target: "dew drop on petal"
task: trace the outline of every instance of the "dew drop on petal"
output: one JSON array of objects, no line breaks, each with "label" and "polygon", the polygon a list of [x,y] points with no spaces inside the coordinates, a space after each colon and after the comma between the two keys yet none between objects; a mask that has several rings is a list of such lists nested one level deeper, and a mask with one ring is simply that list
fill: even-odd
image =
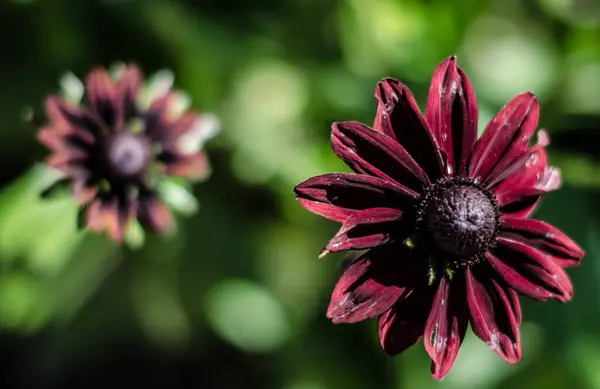
[{"label": "dew drop on petal", "polygon": [[386,116],[388,116],[391,112],[393,108],[391,104],[387,103],[385,103],[385,109],[383,110],[383,114]]},{"label": "dew drop on petal", "polygon": [[448,164],[447,167],[447,174],[452,175],[454,172],[452,165]]},{"label": "dew drop on petal", "polygon": [[449,135],[445,132],[441,134],[441,138],[443,142],[447,141],[448,136]]},{"label": "dew drop on petal", "polygon": [[535,166],[539,161],[539,154],[536,152],[535,152],[531,154],[526,162],[525,166],[529,168],[530,167]]}]

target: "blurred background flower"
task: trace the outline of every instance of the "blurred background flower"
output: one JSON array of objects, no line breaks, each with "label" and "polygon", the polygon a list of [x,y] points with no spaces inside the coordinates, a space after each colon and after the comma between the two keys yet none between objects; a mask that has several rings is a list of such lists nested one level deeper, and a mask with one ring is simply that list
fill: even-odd
[{"label": "blurred background flower", "polygon": [[[193,387],[282,389],[447,388],[600,388],[600,329],[600,295],[595,288],[600,281],[600,210],[597,205],[600,186],[597,133],[600,122],[600,6],[596,0],[431,0],[265,0],[260,2],[167,0],[7,0],[0,5],[0,31],[6,39],[0,69],[0,151],[5,162],[0,170],[0,385],[4,388],[104,387],[117,384],[157,388],[189,388]],[[513,95],[531,89],[541,100],[541,126],[551,134],[550,163],[562,168],[565,184],[561,191],[547,195],[534,217],[553,223],[583,246],[588,254],[581,267],[569,271],[576,289],[574,300],[557,311],[555,303],[535,304],[524,300],[523,361],[517,366],[507,365],[469,332],[452,371],[439,385],[431,379],[425,351],[419,346],[392,360],[379,349],[374,321],[351,326],[333,326],[323,315],[343,257],[332,254],[323,262],[315,258],[324,243],[335,231],[336,225],[314,217],[296,203],[290,189],[304,179],[324,172],[348,170],[329,149],[330,124],[338,119],[371,122],[376,105],[372,87],[385,75],[400,79],[412,89],[418,102],[425,102],[432,68],[450,54],[457,54],[477,93],[482,127]],[[43,96],[56,87],[56,76],[69,71],[81,76],[97,64],[108,66],[118,59],[139,64],[147,74],[170,68],[176,76],[175,88],[188,91],[195,111],[214,113],[222,119],[222,134],[207,144],[214,172],[208,184],[194,186],[193,195],[203,203],[198,217],[180,219],[178,233],[168,241],[149,236],[144,247],[134,252],[118,250],[102,235],[76,233],[77,207],[69,197],[42,202],[38,194],[55,179],[42,167],[30,169],[31,162],[45,158],[47,151],[35,140],[35,131],[19,117],[24,106],[41,113]]]},{"label": "blurred background flower", "polygon": [[[210,172],[208,158],[201,148],[205,141],[217,132],[217,120],[212,116],[187,111],[191,102],[187,95],[172,89],[172,73],[160,74],[146,86],[140,69],[134,65],[121,65],[112,67],[110,72],[99,66],[88,73],[83,84],[71,72],[63,78],[63,95],[49,95],[44,104],[49,123],[41,127],[37,135],[40,142],[51,150],[47,165],[61,173],[61,177],[41,194],[44,198],[68,186],[80,206],[79,227],[87,227],[96,232],[105,230],[113,241],[135,247],[142,245],[146,231],[163,235],[172,234],[175,224],[170,209],[165,203],[175,199],[195,199],[189,192],[187,180],[206,179]],[[175,208],[181,209],[180,202],[173,204]],[[178,197],[173,196],[173,192],[184,194]]]}]

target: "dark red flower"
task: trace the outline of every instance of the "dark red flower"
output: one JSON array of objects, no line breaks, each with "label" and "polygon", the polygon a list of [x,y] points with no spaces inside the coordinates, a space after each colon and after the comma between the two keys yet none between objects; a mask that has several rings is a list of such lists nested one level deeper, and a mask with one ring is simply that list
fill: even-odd
[{"label": "dark red flower", "polygon": [[519,326],[522,320],[518,293],[543,301],[552,297],[564,303],[572,298],[573,288],[564,268],[578,264],[585,252],[561,231],[542,221],[528,219],[545,193],[558,189],[561,184],[560,171],[548,165],[545,148],[550,141],[546,132],[539,131],[537,144],[529,145],[538,125],[539,103],[532,93],[522,93],[508,103],[488,125],[481,138],[477,139],[478,110],[474,92],[468,78],[457,65],[455,57],[449,57],[435,70],[430,88],[425,118],[420,112],[413,96],[406,86],[393,79],[383,79],[374,92],[379,104],[373,129],[356,122],[334,123],[331,139],[334,152],[353,169],[356,173],[332,173],[311,178],[295,187],[297,198],[305,208],[328,219],[342,223],[342,227],[320,254],[346,250],[368,250],[346,269],[333,292],[327,314],[334,323],[354,323],[368,318],[379,317],[379,336],[382,348],[390,354],[400,353],[423,338],[426,350],[432,359],[432,374],[437,379],[443,378],[453,366],[469,322],[474,333],[510,364],[521,359]]},{"label": "dark red flower", "polygon": [[126,229],[130,222],[138,222],[145,230],[164,235],[173,229],[174,221],[170,210],[160,197],[159,188],[162,182],[169,177],[178,177],[186,179],[201,179],[209,174],[209,166],[206,155],[199,150],[200,142],[193,148],[188,148],[190,135],[200,141],[210,136],[202,125],[204,117],[194,112],[181,112],[176,105],[180,103],[182,95],[168,88],[152,95],[145,87],[140,70],[135,66],[123,66],[113,75],[103,68],[97,68],[88,74],[85,82],[83,103],[72,101],[57,95],[49,96],[44,103],[49,122],[38,131],[38,139],[52,151],[46,163],[62,172],[65,178],[61,181],[70,185],[74,195],[82,207],[83,224],[95,231],[106,230],[113,240],[120,243],[125,237]]}]

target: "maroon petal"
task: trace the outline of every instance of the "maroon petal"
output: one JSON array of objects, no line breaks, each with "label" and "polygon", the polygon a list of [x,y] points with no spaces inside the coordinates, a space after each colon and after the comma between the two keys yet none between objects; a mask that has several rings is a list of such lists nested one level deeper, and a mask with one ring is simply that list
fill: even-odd
[{"label": "maroon petal", "polygon": [[555,298],[561,302],[565,302],[571,299],[573,295],[573,288],[568,276],[562,268],[553,260],[551,256],[521,242],[501,236],[497,238],[498,246],[492,252],[487,254],[488,259],[499,274],[507,284],[517,291],[526,295],[533,299],[544,301],[550,298]]},{"label": "maroon petal", "polygon": [[379,82],[375,91],[375,96],[378,101],[377,113],[373,127],[374,130],[381,132],[397,140],[427,174],[430,180],[434,181],[442,175],[443,164],[438,145],[425,120],[421,113],[413,95],[407,87],[395,79],[387,78]]},{"label": "maroon petal", "polygon": [[386,311],[399,300],[411,294],[419,274],[418,269],[424,271],[418,267],[419,262],[406,250],[392,253],[379,249],[372,249],[364,254],[345,270],[333,291],[327,312],[327,316],[335,323],[354,323],[380,315]]},{"label": "maroon petal", "polygon": [[527,217],[531,215],[535,209],[542,195],[561,187],[562,182],[560,170],[556,168],[548,166],[547,155],[542,143],[530,148],[525,155],[526,162],[515,172],[492,189],[502,207],[502,213],[507,214],[513,217]]},{"label": "maroon petal", "polygon": [[104,131],[100,122],[94,114],[85,108],[76,106],[57,96],[50,96],[45,101],[45,108],[47,116],[49,117],[54,127],[66,130],[71,127],[76,131],[82,133],[81,136],[90,141],[94,139]]},{"label": "maroon petal", "polygon": [[109,130],[114,129],[117,124],[121,124],[123,119],[123,111],[117,99],[117,90],[106,69],[102,68],[97,68],[89,73],[85,81],[87,97],[87,100],[91,110],[97,114],[107,126]]},{"label": "maroon petal", "polygon": [[81,205],[85,205],[91,202],[95,198],[97,194],[99,189],[96,181],[92,178],[86,173],[81,173],[73,182],[72,186],[72,190],[74,197],[78,200]]},{"label": "maroon petal", "polygon": [[53,153],[46,160],[47,165],[64,173],[70,175],[74,175],[79,170],[84,167],[85,164],[88,159],[88,154],[84,151],[73,149],[68,149]]},{"label": "maroon petal", "polygon": [[166,144],[166,147],[172,148],[177,146],[176,143],[182,136],[190,131],[197,124],[200,119],[200,115],[193,113],[186,113],[181,116],[172,124],[169,127],[164,133],[162,137],[162,141]]},{"label": "maroon petal", "polygon": [[81,150],[89,150],[90,146],[94,143],[94,138],[88,133],[72,126],[58,127],[60,126],[45,126],[40,129],[37,134],[37,139],[52,151],[62,151],[74,148]]},{"label": "maroon petal", "polygon": [[322,257],[328,253],[349,250],[360,250],[382,245],[389,242],[394,233],[400,234],[401,229],[399,222],[403,213],[401,210],[388,208],[372,208],[365,210],[356,212],[347,218],[338,232],[329,242],[319,256]]},{"label": "maroon petal", "polygon": [[460,272],[455,274],[452,282],[445,277],[441,279],[438,289],[433,301],[433,305],[425,326],[424,339],[425,348],[432,360],[431,370],[434,378],[440,380],[449,372],[454,363],[465,335],[468,323],[468,315],[466,308],[464,285],[464,276]]},{"label": "maroon petal", "polygon": [[172,116],[168,108],[173,98],[172,94],[168,93],[156,99],[152,102],[144,117],[144,131],[149,137],[158,142],[164,142],[166,137],[168,136],[168,129],[171,125],[173,120]]},{"label": "maroon petal", "polygon": [[158,159],[162,161],[165,165],[166,173],[172,175],[192,179],[199,179],[206,178],[210,172],[210,167],[207,155],[203,153],[185,154],[174,152],[165,151],[158,156]]},{"label": "maroon petal", "polygon": [[332,129],[331,141],[334,152],[352,168],[355,172],[367,174],[403,184],[414,190],[421,191],[424,185],[431,183],[423,170],[400,144],[389,136],[373,130],[358,122],[340,122],[333,124]]},{"label": "maroon petal", "polygon": [[126,223],[134,216],[134,209],[130,203],[116,196],[110,196],[97,199],[90,203],[87,209],[87,222],[89,227],[94,231],[98,232],[106,230],[110,238],[115,242],[120,244],[123,240]]},{"label": "maroon petal", "polygon": [[347,218],[358,211],[373,208],[391,208],[402,209],[411,206],[418,197],[417,193],[398,184],[391,183],[379,178],[366,175],[347,173],[333,173],[313,177],[305,181],[294,188],[298,201],[308,210],[331,220],[342,222]]},{"label": "maroon petal", "polygon": [[472,272],[471,268],[467,268],[466,275],[466,284],[467,300],[469,308],[471,325],[473,332],[505,360],[510,363],[517,363],[521,358],[521,350],[519,326],[521,318],[520,303],[516,292],[500,283],[488,267],[478,266]]},{"label": "maroon petal", "polygon": [[549,136],[545,130],[540,130],[537,134],[538,140],[537,144],[525,150],[521,153],[499,173],[492,176],[487,181],[485,186],[489,188],[499,187],[502,188],[509,187],[507,188],[534,186],[537,182],[537,178],[548,165],[548,158],[545,149],[549,142]]},{"label": "maroon petal", "polygon": [[516,218],[527,218],[534,212],[542,196],[550,191],[555,190],[560,187],[562,181],[559,169],[548,168],[540,175],[540,185],[535,187],[523,188],[516,187],[510,190],[497,194],[497,198],[501,207],[501,213]]},{"label": "maroon petal", "polygon": [[562,182],[559,169],[548,166],[548,157],[544,147],[538,144],[527,151],[520,160],[514,163],[518,168],[515,172],[499,183],[493,191],[499,195],[525,189],[539,189],[547,192],[560,188]]},{"label": "maroon petal", "polygon": [[475,145],[469,164],[469,175],[485,184],[489,179],[493,179],[494,174],[500,174],[505,167],[525,152],[531,138],[537,127],[539,116],[539,102],[532,93],[526,92],[514,98],[497,114],[487,126],[483,135]]},{"label": "maroon petal", "polygon": [[173,230],[176,225],[171,212],[165,204],[159,200],[155,193],[145,190],[140,192],[138,203],[138,219],[141,225],[146,229],[151,232],[159,234],[165,234]]},{"label": "maroon petal", "polygon": [[478,109],[474,91],[469,80],[466,75],[456,64],[456,57],[452,56],[447,59],[438,66],[433,75],[427,103],[426,116],[429,127],[436,137],[437,142],[447,156],[448,172],[452,176],[453,172],[460,174],[465,170],[467,161],[477,138]]},{"label": "maroon petal", "polygon": [[121,112],[123,112],[123,119],[127,121],[137,116],[138,110],[136,101],[138,97],[143,81],[143,78],[140,70],[137,66],[131,65],[125,66],[125,68],[119,80],[116,85],[116,99],[117,103],[120,107]]},{"label": "maroon petal", "polygon": [[554,261],[564,268],[578,265],[585,254],[584,250],[565,234],[553,226],[545,222],[537,220],[508,217],[503,217],[500,236],[517,241],[522,242],[551,256]]},{"label": "maroon petal", "polygon": [[378,331],[381,346],[385,352],[391,355],[397,355],[410,347],[419,341],[422,337],[424,332],[425,326],[432,304],[432,297],[431,288],[427,287],[422,289],[417,289],[409,296],[399,302],[386,312],[379,317],[378,324]]}]

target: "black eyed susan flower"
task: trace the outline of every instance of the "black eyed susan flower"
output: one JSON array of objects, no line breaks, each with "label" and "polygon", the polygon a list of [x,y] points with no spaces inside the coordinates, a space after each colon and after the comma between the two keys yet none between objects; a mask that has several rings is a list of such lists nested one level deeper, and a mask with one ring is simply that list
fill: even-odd
[{"label": "black eyed susan flower", "polygon": [[[39,128],[38,139],[52,151],[47,161],[48,165],[59,170],[64,177],[61,182],[69,184],[82,209],[82,220],[84,225],[95,231],[106,230],[111,238],[118,243],[123,241],[130,226],[138,225],[153,233],[166,234],[172,231],[175,225],[171,211],[165,202],[165,187],[190,195],[187,191],[187,181],[205,179],[210,171],[206,154],[201,151],[202,142],[214,135],[217,128],[214,117],[187,111],[188,100],[185,95],[170,88],[172,80],[164,75],[155,80],[153,85],[146,84],[139,69],[135,65],[121,66],[110,72],[101,67],[89,72],[82,87],[83,99],[70,99],[57,95],[49,96],[44,103],[49,123]],[[78,83],[77,79],[71,78],[71,83]]]},{"label": "black eyed susan flower", "polygon": [[368,250],[347,268],[334,289],[327,313],[334,323],[353,323],[377,316],[381,347],[390,354],[398,354],[422,339],[432,362],[432,375],[441,380],[452,368],[469,323],[474,333],[510,364],[521,359],[520,327],[522,316],[518,293],[542,301],[552,298],[565,303],[573,297],[573,287],[564,268],[579,264],[585,252],[574,242],[551,224],[530,218],[543,195],[561,187],[560,170],[548,165],[545,148],[549,142],[548,134],[542,130],[537,133],[537,143],[529,145],[538,125],[539,103],[532,93],[522,93],[508,103],[487,126],[481,138],[477,139],[478,110],[473,87],[451,56],[434,71],[425,116],[421,114],[413,96],[406,86],[393,79],[383,79],[376,88],[378,108],[373,128],[354,122],[334,123],[331,138],[334,152],[353,169],[355,173],[332,173],[311,178],[295,187],[296,198],[309,211],[342,224],[341,228],[325,247],[322,254],[347,250]]}]

